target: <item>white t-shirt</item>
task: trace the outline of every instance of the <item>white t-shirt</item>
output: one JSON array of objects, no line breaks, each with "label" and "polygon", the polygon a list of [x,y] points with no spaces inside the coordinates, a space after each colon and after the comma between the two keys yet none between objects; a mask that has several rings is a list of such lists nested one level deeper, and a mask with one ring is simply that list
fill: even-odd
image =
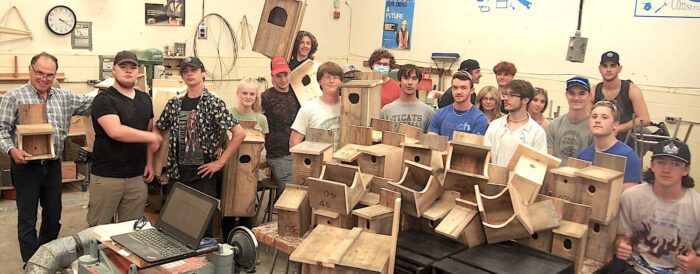
[{"label": "white t-shirt", "polygon": [[502,166],[507,166],[519,144],[526,144],[547,154],[547,147],[546,134],[543,128],[535,121],[530,116],[527,123],[514,131],[510,131],[507,126],[507,119],[509,115],[505,115],[491,122],[484,137],[484,145],[491,147],[491,151],[492,163]]},{"label": "white t-shirt", "polygon": [[676,267],[676,256],[686,251],[687,243],[691,243],[696,253],[700,245],[700,195],[692,189],[686,189],[684,196],[675,202],[666,202],[661,200],[654,194],[652,184],[642,183],[624,191],[620,198],[620,209],[618,233],[627,235],[631,239],[633,252],[629,261],[635,265],[635,269],[642,273],[652,273],[651,268],[671,270]]},{"label": "white t-shirt", "polygon": [[341,109],[341,102],[339,101],[334,105],[329,105],[321,101],[320,97],[317,97],[305,103],[300,109],[291,127],[294,130],[306,136],[306,128],[315,128],[334,131],[334,147],[336,151],[339,141],[339,117]]}]

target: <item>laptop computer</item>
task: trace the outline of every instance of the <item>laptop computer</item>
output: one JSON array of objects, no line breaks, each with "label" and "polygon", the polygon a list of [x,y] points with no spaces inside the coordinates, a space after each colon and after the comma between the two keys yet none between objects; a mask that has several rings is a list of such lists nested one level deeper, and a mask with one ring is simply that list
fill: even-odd
[{"label": "laptop computer", "polygon": [[219,201],[205,194],[183,184],[177,183],[172,186],[166,202],[153,229],[148,229],[112,236],[112,240],[149,263],[163,263],[178,260],[200,254],[197,249],[208,227]]}]

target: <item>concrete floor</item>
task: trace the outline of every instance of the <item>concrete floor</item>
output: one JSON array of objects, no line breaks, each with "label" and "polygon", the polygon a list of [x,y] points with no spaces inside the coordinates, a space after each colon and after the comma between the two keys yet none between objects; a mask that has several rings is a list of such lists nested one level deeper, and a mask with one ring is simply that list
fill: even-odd
[{"label": "concrete floor", "polygon": [[[0,199],[0,239],[0,259],[0,273],[22,273],[22,264],[17,237],[17,211],[15,201],[13,200]],[[69,236],[85,229],[89,226],[86,221],[88,198],[88,193],[80,191],[80,183],[64,184],[63,193],[63,206],[61,222],[62,226],[59,237]],[[257,273],[269,273],[275,248],[263,245],[262,244],[258,249],[260,263],[257,268]],[[284,273],[287,260],[287,256],[282,253],[280,253],[273,273]],[[290,273],[296,273],[293,264],[290,267]],[[264,197],[263,205],[267,203],[267,197]],[[262,214],[259,219],[262,220]]]}]

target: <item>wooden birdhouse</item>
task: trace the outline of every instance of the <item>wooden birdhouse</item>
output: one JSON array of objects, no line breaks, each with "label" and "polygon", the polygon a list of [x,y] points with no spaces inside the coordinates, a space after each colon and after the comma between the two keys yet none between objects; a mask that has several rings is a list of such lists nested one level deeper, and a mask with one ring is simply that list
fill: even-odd
[{"label": "wooden birdhouse", "polygon": [[486,242],[486,238],[484,232],[477,204],[461,199],[456,199],[456,203],[452,210],[444,218],[435,229],[437,233],[452,239],[463,243],[471,248],[472,247],[480,245]]},{"label": "wooden birdhouse", "polygon": [[453,140],[450,144],[447,152],[447,156],[443,186],[446,189],[459,191],[462,195],[462,199],[472,202],[476,202],[474,190],[474,185],[481,185],[482,189],[489,179],[487,175],[488,164],[490,161],[490,148],[486,146],[462,142]]},{"label": "wooden birdhouse", "polygon": [[301,106],[302,105],[316,97],[322,95],[322,91],[317,80],[317,71],[320,64],[313,61],[314,60],[307,59],[290,73],[290,85],[296,96]]},{"label": "wooden birdhouse", "polygon": [[356,161],[362,153],[358,149],[373,145],[372,144],[372,129],[369,127],[355,126],[351,126],[350,137],[350,143],[340,146],[342,147],[333,153],[333,159],[337,160],[344,163],[357,165]]},{"label": "wooden birdhouse", "polygon": [[357,167],[345,165],[331,164],[327,164],[323,166],[319,177],[309,177],[307,180],[309,187],[311,206],[316,209],[321,209],[345,215],[349,215],[353,209],[364,195],[374,175],[361,173]]},{"label": "wooden birdhouse", "polygon": [[346,215],[326,210],[320,209],[312,208],[313,217],[312,218],[313,227],[320,225],[325,225],[334,227],[350,229],[356,224],[356,217],[352,215]]},{"label": "wooden birdhouse", "polygon": [[258,124],[254,121],[239,121],[245,132],[246,136],[236,152],[231,157],[224,167],[224,172],[222,182],[222,215],[227,216],[249,217],[255,215],[255,211],[257,187],[259,180],[259,167],[261,159],[261,153],[264,147],[264,135],[259,131],[253,128]]},{"label": "wooden birdhouse", "polygon": [[[333,142],[332,138],[333,134],[333,130],[324,130],[308,128],[306,140],[298,144],[290,149],[292,160],[292,183],[304,185],[307,177],[319,177],[323,166],[323,163],[332,159],[333,153]],[[320,135],[331,136],[331,139],[317,140],[312,136],[322,136]],[[318,131],[323,131],[327,134],[317,134]]]},{"label": "wooden birdhouse", "polygon": [[379,204],[362,208],[353,210],[352,214],[357,217],[357,227],[359,227],[366,231],[379,234],[389,235],[391,234],[393,215],[398,213],[394,212],[394,203],[397,198],[400,198],[400,193],[388,190],[389,189],[382,189],[380,195],[380,202]]},{"label": "wooden birdhouse", "polygon": [[561,219],[556,213],[552,201],[543,201],[526,205],[517,191],[511,183],[500,192],[496,195],[490,196],[481,193],[478,185],[474,185],[477,203],[487,241],[490,244],[510,240],[528,237],[537,231],[558,227]]},{"label": "wooden birdhouse", "polygon": [[16,144],[19,149],[23,150],[32,155],[31,157],[27,157],[26,160],[31,160],[52,159],[56,158],[54,146],[54,139],[55,131],[53,126],[49,123],[45,104],[18,104],[18,117],[19,123],[16,127]]},{"label": "wooden birdhouse", "polygon": [[296,36],[300,29],[307,3],[301,0],[265,0],[253,47],[253,51],[260,53],[270,58],[280,56],[288,58],[291,54]]},{"label": "wooden birdhouse", "polygon": [[403,212],[414,217],[421,217],[424,212],[438,199],[443,191],[443,189],[438,180],[432,175],[433,171],[430,167],[406,160],[406,167],[400,180],[396,182],[388,181],[387,189],[401,193]]},{"label": "wooden birdhouse", "polygon": [[616,238],[619,219],[613,219],[606,225],[594,221],[590,221],[588,227],[588,238],[585,253],[585,258],[589,258],[601,262],[606,262],[613,258],[614,252],[614,242]]},{"label": "wooden birdhouse", "polygon": [[340,126],[340,146],[350,143],[350,126],[370,126],[372,118],[378,118],[381,107],[381,81],[373,80],[353,80],[346,83],[341,86],[341,103]]},{"label": "wooden birdhouse", "polygon": [[302,237],[309,227],[311,222],[311,208],[309,203],[308,188],[304,186],[289,184],[278,199],[274,206],[278,211],[278,231],[281,236],[293,236]]},{"label": "wooden birdhouse", "polygon": [[560,167],[561,160],[544,152],[537,150],[530,146],[524,144],[520,144],[514,153],[507,167],[509,171],[520,176],[511,176],[509,182],[516,188],[526,204],[534,202],[544,181],[548,169]]},{"label": "wooden birdhouse", "polygon": [[399,127],[399,123],[397,122],[386,120],[375,118],[371,118],[370,122],[370,126],[372,129],[372,139],[373,143],[380,143],[382,139],[382,134],[387,131],[390,132],[398,132]]},{"label": "wooden birdhouse", "polygon": [[562,220],[559,226],[552,230],[553,236],[552,241],[551,254],[573,261],[577,273],[581,273],[588,239],[588,228],[591,209],[589,206],[569,202],[561,200],[562,207],[561,212]]},{"label": "wooden birdhouse", "polygon": [[404,161],[411,161],[419,163],[423,165],[429,166],[435,169],[442,169],[444,166],[442,161],[443,159],[443,155],[447,155],[449,146],[448,139],[446,136],[427,134],[423,134],[419,142],[415,144],[407,143],[405,142],[402,144],[404,149],[403,158]]},{"label": "wooden birdhouse", "polygon": [[408,143],[416,143],[420,141],[422,134],[423,136],[423,132],[422,128],[416,127],[406,124],[399,124],[398,133],[406,134],[406,138],[405,142]]},{"label": "wooden birdhouse", "polygon": [[619,206],[619,197],[622,191],[624,173],[598,166],[590,166],[575,172],[575,175],[580,178],[579,197],[577,202],[591,206],[592,210],[591,219],[602,224],[607,224],[617,217]]},{"label": "wooden birdhouse", "polygon": [[402,169],[402,162],[403,152],[402,148],[384,144],[371,145],[373,146],[359,148],[358,150],[361,154],[357,160],[361,172],[390,179],[397,182],[401,177]]}]

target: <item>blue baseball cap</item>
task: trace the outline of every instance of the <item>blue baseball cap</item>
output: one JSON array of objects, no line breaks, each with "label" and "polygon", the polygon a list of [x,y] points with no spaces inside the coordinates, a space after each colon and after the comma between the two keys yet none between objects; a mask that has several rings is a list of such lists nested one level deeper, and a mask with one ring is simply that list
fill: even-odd
[{"label": "blue baseball cap", "polygon": [[584,88],[586,90],[590,91],[590,87],[589,80],[586,78],[578,76],[576,76],[567,80],[566,84],[566,88],[568,91],[571,87],[576,86],[580,86]]}]

